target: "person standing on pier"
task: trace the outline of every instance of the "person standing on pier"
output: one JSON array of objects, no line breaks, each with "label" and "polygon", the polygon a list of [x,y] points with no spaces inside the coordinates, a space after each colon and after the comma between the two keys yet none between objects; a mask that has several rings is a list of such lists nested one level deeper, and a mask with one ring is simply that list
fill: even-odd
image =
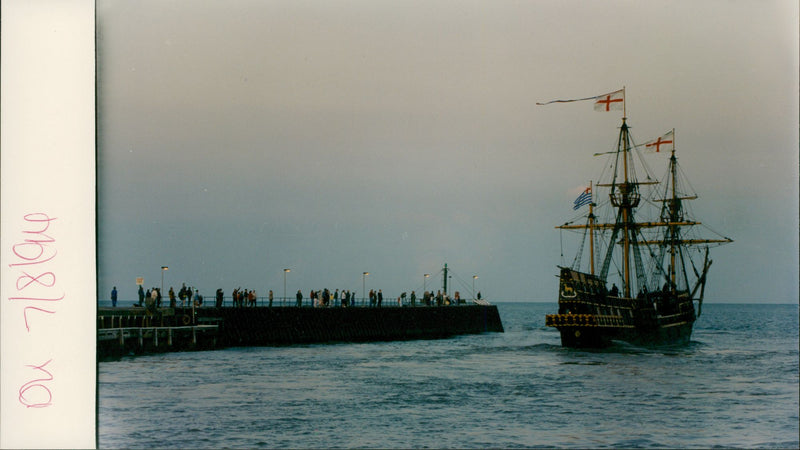
[{"label": "person standing on pier", "polygon": [[216,292],[216,302],[215,306],[218,308],[221,308],[223,303],[224,295],[222,288],[218,288]]},{"label": "person standing on pier", "polygon": [[377,294],[377,306],[380,307],[382,306],[382,302],[383,298],[382,290],[379,289],[378,293]]},{"label": "person standing on pier", "polygon": [[272,307],[273,303],[273,298],[274,298],[272,290],[269,290],[268,299],[268,306],[271,307]]},{"label": "person standing on pier", "polygon": [[303,296],[301,292],[301,290],[298,290],[296,294],[296,305],[297,307],[301,307],[302,305],[302,300]]},{"label": "person standing on pier", "polygon": [[155,303],[156,295],[155,290],[152,290],[148,289],[146,294],[145,303],[145,307],[148,312],[151,313],[155,311]]},{"label": "person standing on pier", "polygon": [[416,306],[416,296],[415,291],[412,290],[411,294],[410,295],[410,302],[412,307]]},{"label": "person standing on pier", "polygon": [[116,286],[115,285],[112,289],[111,294],[112,307],[116,307],[117,301],[117,296],[118,294]]},{"label": "person standing on pier", "polygon": [[184,307],[185,305],[186,300],[189,294],[187,294],[187,289],[185,283],[182,283],[182,287],[179,291],[178,296],[181,301],[181,307]]},{"label": "person standing on pier", "polygon": [[170,304],[170,308],[175,308],[176,306],[176,295],[173,287],[171,286],[168,292]]},{"label": "person standing on pier", "polygon": [[139,298],[138,306],[140,306],[141,307],[144,301],[145,294],[143,289],[142,285],[139,285],[138,292],[138,300]]}]

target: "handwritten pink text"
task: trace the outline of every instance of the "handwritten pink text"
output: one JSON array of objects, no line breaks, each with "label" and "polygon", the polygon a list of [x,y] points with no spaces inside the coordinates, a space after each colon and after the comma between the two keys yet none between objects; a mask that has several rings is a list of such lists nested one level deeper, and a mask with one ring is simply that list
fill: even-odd
[{"label": "handwritten pink text", "polygon": [[[16,259],[8,266],[19,270],[15,285],[16,293],[8,299],[21,307],[22,318],[28,335],[32,333],[33,316],[41,318],[56,315],[55,305],[65,298],[65,294],[56,289],[57,276],[49,263],[57,256],[56,241],[51,235],[50,228],[55,217],[39,212],[24,215],[23,239],[12,246],[11,250]],[[42,364],[24,365],[32,370],[31,379],[19,388],[18,401],[28,408],[44,408],[52,405],[53,394],[48,384],[54,380],[53,374],[46,368],[53,358]],[[35,323],[46,326],[46,322],[37,319]]]}]

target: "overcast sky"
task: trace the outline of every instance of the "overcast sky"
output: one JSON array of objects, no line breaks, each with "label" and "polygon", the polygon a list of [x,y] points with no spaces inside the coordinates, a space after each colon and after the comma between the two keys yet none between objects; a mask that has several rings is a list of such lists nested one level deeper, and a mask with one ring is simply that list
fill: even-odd
[{"label": "overcast sky", "polygon": [[[207,296],[222,287],[227,295],[236,287],[283,293],[283,268],[289,268],[288,291],[328,288],[362,291],[362,272],[368,271],[367,290],[380,288],[391,297],[423,286],[423,273],[436,274],[445,262],[457,276],[456,289],[469,293],[474,274],[477,288],[490,300],[557,301],[557,265],[562,263],[560,233],[553,227],[573,217],[572,200],[603,167],[593,153],[613,150],[621,114],[593,112],[591,102],[535,106],[535,102],[598,95],[626,87],[628,121],[640,143],[675,127],[678,157],[700,198],[693,207],[698,218],[736,243],[714,249],[705,300],[717,302],[797,302],[798,288],[798,5],[790,1],[373,1],[101,0],[97,2],[98,132],[98,291],[104,299],[115,284],[124,300],[135,298],[135,277],[145,277],[145,287],[161,285],[160,267],[166,265],[165,286],[195,285]],[[659,176],[667,160],[655,154],[649,164]]]}]

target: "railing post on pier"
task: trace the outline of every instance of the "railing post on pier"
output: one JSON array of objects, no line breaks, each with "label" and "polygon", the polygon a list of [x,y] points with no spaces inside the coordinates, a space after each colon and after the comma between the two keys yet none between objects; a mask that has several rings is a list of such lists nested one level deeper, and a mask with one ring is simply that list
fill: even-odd
[{"label": "railing post on pier", "polygon": [[118,335],[120,346],[120,347],[124,347],[124,333],[122,328],[119,328],[118,331]]}]

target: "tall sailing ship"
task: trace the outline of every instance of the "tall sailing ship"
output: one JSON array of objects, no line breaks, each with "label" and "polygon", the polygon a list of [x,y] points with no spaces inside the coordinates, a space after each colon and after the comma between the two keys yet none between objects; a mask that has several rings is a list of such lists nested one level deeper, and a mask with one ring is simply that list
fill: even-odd
[{"label": "tall sailing ship", "polygon": [[[626,119],[623,114],[616,150],[595,156],[607,156],[610,160],[602,177],[576,200],[576,209],[588,204],[588,214],[555,228],[581,234],[578,254],[569,266],[560,266],[558,313],[546,315],[546,326],[558,328],[563,347],[590,348],[604,347],[617,340],[645,346],[678,345],[689,343],[694,322],[700,316],[707,275],[712,262],[709,258],[709,247],[725,244],[733,241],[714,232],[716,237],[700,237],[701,223],[693,218],[689,202],[697,198],[684,178],[675,153],[674,129],[657,140],[640,146],[634,145]],[[643,154],[651,150],[670,154],[666,172],[660,182],[651,175]],[[588,240],[589,261],[584,261],[583,254]]]}]

